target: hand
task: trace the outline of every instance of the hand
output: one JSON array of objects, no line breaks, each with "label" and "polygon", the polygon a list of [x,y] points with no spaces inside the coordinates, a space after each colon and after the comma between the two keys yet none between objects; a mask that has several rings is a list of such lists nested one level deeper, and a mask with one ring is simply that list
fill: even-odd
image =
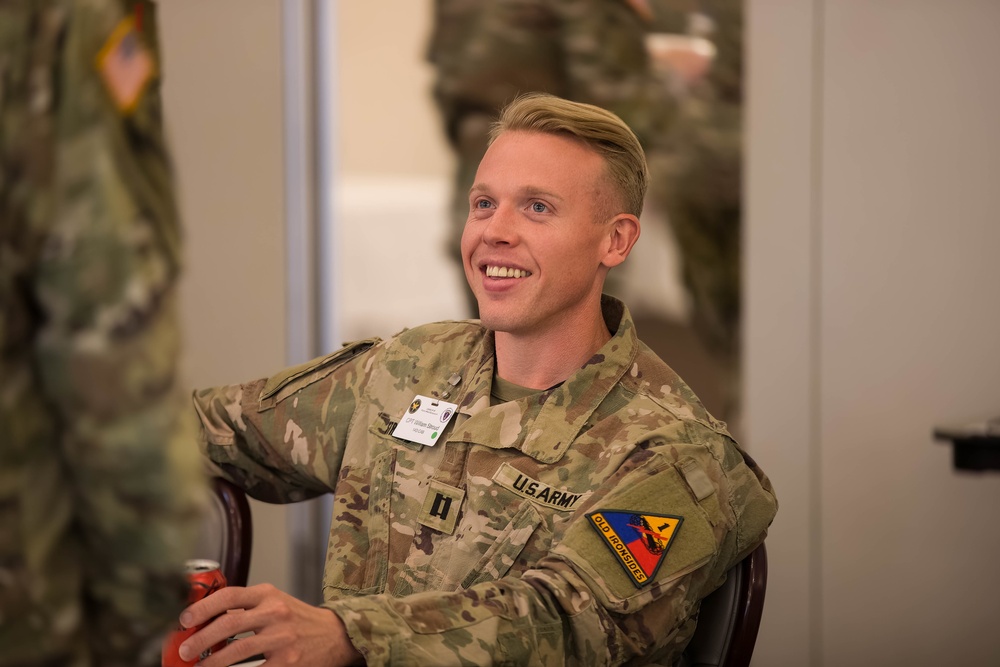
[{"label": "hand", "polygon": [[267,667],[295,664],[302,667],[336,667],[353,664],[363,664],[362,657],[351,643],[341,619],[331,610],[309,605],[267,584],[250,587],[226,587],[189,606],[180,616],[180,624],[186,628],[207,624],[180,645],[182,659],[190,660],[217,643],[237,634],[254,631],[254,635],[236,641],[202,661],[202,667],[225,667],[262,653],[267,660]]}]

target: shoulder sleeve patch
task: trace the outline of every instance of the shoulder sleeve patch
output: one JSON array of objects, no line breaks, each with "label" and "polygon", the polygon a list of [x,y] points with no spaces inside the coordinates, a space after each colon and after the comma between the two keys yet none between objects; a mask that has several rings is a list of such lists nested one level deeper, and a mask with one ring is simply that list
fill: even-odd
[{"label": "shoulder sleeve patch", "polygon": [[95,63],[108,92],[117,109],[125,115],[134,111],[147,85],[156,74],[156,66],[153,56],[142,40],[133,18],[129,17],[119,23],[96,56]]},{"label": "shoulder sleeve patch", "polygon": [[553,550],[555,555],[569,562],[588,583],[596,595],[607,608],[618,611],[633,609],[661,594],[663,586],[709,563],[719,550],[717,538],[705,512],[692,496],[684,479],[674,465],[659,456],[650,466],[644,466],[618,481],[616,487],[604,496],[599,507],[607,507],[576,518],[563,539]]},{"label": "shoulder sleeve patch", "polygon": [[609,510],[600,510],[586,515],[593,527],[638,588],[649,584],[654,578],[683,522],[683,517],[674,515],[663,515],[629,511]]}]

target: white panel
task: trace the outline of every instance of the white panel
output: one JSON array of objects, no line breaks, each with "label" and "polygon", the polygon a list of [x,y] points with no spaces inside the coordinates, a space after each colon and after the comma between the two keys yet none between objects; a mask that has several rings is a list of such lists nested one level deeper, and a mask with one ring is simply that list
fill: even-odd
[{"label": "white panel", "polygon": [[822,466],[825,665],[998,665],[1000,653],[995,624],[1000,615],[1000,534],[995,513],[1000,501],[1000,476],[961,475],[951,471],[949,449],[931,440],[933,425],[997,415],[1000,380],[999,228],[1000,114],[1000,3],[978,0],[872,2],[865,0],[826,2],[822,244]]},{"label": "white panel", "polygon": [[775,667],[802,667],[810,664],[812,624],[816,623],[814,585],[817,578],[810,568],[819,564],[813,537],[817,487],[814,483],[813,376],[812,286],[814,282],[813,101],[814,74],[813,33],[815,16],[811,0],[751,0],[748,5],[748,142],[745,238],[744,382],[747,446],[774,483],[780,508],[767,540],[770,568],[763,621],[753,664]]},{"label": "white panel", "polygon": [[[440,222],[445,216],[450,197],[450,183],[447,179],[345,177],[336,188],[336,215],[340,224],[339,237],[344,253],[340,256],[338,303],[342,324],[343,341],[376,336],[388,337],[404,328],[428,322],[461,318],[465,307],[460,287],[461,267],[444,253],[447,229]],[[361,253],[346,249],[365,249]]]}]

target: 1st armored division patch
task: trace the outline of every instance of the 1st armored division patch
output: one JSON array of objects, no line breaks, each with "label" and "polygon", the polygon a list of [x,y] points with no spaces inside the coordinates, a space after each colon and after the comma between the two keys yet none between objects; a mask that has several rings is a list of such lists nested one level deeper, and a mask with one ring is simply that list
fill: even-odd
[{"label": "1st armored division patch", "polygon": [[588,520],[625,570],[637,587],[641,587],[651,582],[664,559],[683,522],[683,517],[677,516],[613,510],[601,510],[587,515]]}]

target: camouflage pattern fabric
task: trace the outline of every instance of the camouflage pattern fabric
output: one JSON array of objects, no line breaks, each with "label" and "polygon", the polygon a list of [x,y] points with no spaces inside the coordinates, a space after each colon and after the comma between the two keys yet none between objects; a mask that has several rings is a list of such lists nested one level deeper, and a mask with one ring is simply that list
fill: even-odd
[{"label": "camouflage pattern fabric", "polygon": [[428,55],[436,70],[434,95],[448,140],[457,157],[447,251],[456,261],[467,296],[470,314],[478,310],[461,272],[460,237],[469,213],[468,193],[487,145],[489,127],[502,107],[520,93],[545,92],[567,99],[592,104],[616,113],[632,129],[647,150],[662,141],[674,114],[674,103],[665,82],[652,70],[643,40],[648,26],[624,0],[435,0],[434,29]]},{"label": "camouflage pattern fabric", "polygon": [[[159,638],[175,621],[186,595],[183,565],[195,538],[204,491],[202,464],[190,445],[196,432],[175,379],[179,337],[176,309],[176,283],[179,267],[179,227],[161,122],[153,5],[113,0],[1,0],[0,5],[0,666],[159,665]],[[98,63],[111,67],[114,85],[103,80]],[[127,30],[129,16],[142,21]]]},{"label": "camouflage pattern fabric", "polygon": [[719,362],[724,376],[725,407],[722,418],[736,421],[739,410],[739,368],[741,305],[742,131],[743,79],[743,0],[703,0],[697,4],[714,26],[709,36],[716,48],[716,56],[707,76],[679,98],[678,113],[664,144],[648,154],[651,173],[650,195],[666,213],[680,250],[683,279],[691,300],[693,326],[708,349]]},{"label": "camouflage pattern fabric", "polygon": [[[261,500],[284,503],[333,492],[335,501],[324,580],[324,605],[342,617],[352,641],[370,664],[530,664],[535,665],[674,664],[692,635],[701,599],[723,582],[724,572],[762,541],[777,509],[771,483],[676,374],[637,339],[632,319],[621,302],[604,297],[604,318],[613,336],[582,368],[556,387],[515,400],[491,405],[495,358],[493,335],[475,321],[434,323],[406,331],[389,340],[369,339],[267,379],[197,392],[194,400],[203,424],[205,452],[221,472]],[[683,522],[661,555],[660,568],[639,586],[587,516],[596,512],[682,517]],[[456,413],[433,446],[423,446],[392,436],[416,395],[456,403]]]}]

